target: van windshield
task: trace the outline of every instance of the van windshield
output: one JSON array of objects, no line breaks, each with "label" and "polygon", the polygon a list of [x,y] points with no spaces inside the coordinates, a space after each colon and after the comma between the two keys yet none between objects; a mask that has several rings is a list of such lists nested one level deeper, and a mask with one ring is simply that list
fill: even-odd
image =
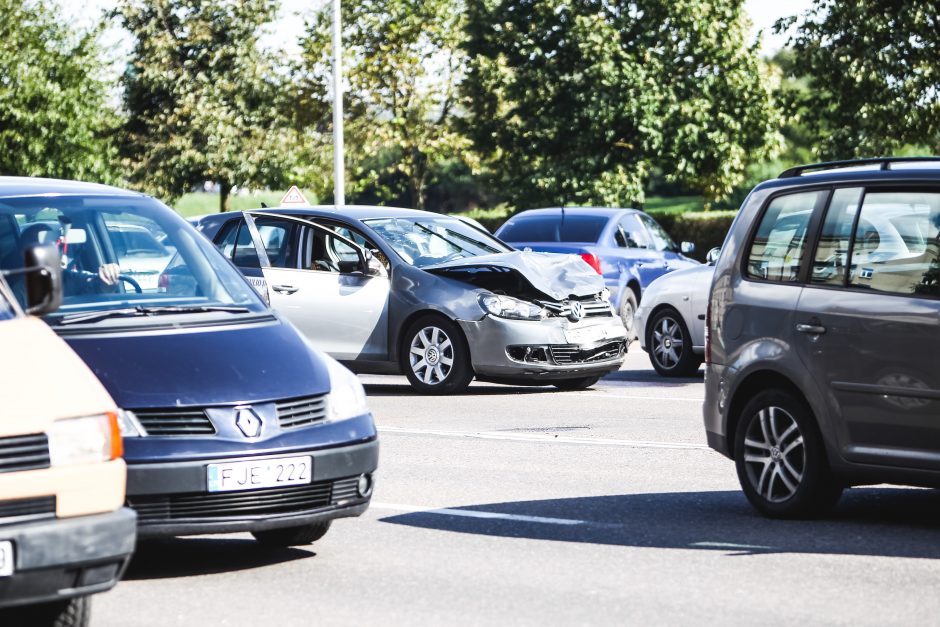
[{"label": "van windshield", "polygon": [[[131,196],[45,196],[0,199],[0,270],[22,268],[24,249],[37,245],[55,245],[60,249],[63,271],[63,299],[61,309],[45,317],[53,325],[97,321],[112,317],[147,317],[177,313],[215,313],[222,315],[266,311],[264,303],[233,267],[225,261],[214,247],[173,211],[152,198]],[[25,307],[25,286],[20,275],[8,279],[13,295]]]}]

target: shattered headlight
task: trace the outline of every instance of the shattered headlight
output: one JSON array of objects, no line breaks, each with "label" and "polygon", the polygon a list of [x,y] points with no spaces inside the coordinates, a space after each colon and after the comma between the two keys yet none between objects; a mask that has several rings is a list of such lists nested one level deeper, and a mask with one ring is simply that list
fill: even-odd
[{"label": "shattered headlight", "polygon": [[523,320],[539,320],[546,316],[543,308],[535,304],[507,296],[491,294],[487,294],[480,297],[480,303],[482,308],[488,313],[492,315],[504,318]]}]

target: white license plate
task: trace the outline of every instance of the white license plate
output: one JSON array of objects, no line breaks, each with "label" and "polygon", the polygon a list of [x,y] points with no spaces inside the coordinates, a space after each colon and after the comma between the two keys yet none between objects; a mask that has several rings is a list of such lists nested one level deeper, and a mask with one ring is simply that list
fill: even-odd
[{"label": "white license plate", "polygon": [[603,326],[595,326],[570,329],[565,329],[565,336],[568,343],[575,344],[590,344],[618,336],[619,335],[605,325]]},{"label": "white license plate", "polygon": [[7,577],[13,575],[14,571],[14,549],[12,541],[0,541],[0,577]]},{"label": "white license plate", "polygon": [[210,464],[207,468],[207,480],[208,492],[236,491],[309,484],[312,476],[312,456],[307,456]]}]

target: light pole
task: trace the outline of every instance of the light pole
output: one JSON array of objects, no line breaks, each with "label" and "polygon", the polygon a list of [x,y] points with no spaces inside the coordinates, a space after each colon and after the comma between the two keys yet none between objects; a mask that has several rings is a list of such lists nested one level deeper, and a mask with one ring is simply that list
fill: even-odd
[{"label": "light pole", "polygon": [[342,28],[341,21],[340,0],[332,0],[333,12],[332,30],[333,44],[333,112],[334,152],[334,206],[339,207],[345,204],[344,184],[345,180],[344,155],[343,102],[342,67]]}]

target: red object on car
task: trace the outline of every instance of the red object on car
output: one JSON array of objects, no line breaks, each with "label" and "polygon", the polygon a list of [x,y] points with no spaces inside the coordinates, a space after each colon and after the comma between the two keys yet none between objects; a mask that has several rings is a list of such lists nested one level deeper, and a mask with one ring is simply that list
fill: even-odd
[{"label": "red object on car", "polygon": [[602,274],[601,266],[600,261],[597,255],[593,253],[581,253],[581,258],[589,265],[599,274]]}]

